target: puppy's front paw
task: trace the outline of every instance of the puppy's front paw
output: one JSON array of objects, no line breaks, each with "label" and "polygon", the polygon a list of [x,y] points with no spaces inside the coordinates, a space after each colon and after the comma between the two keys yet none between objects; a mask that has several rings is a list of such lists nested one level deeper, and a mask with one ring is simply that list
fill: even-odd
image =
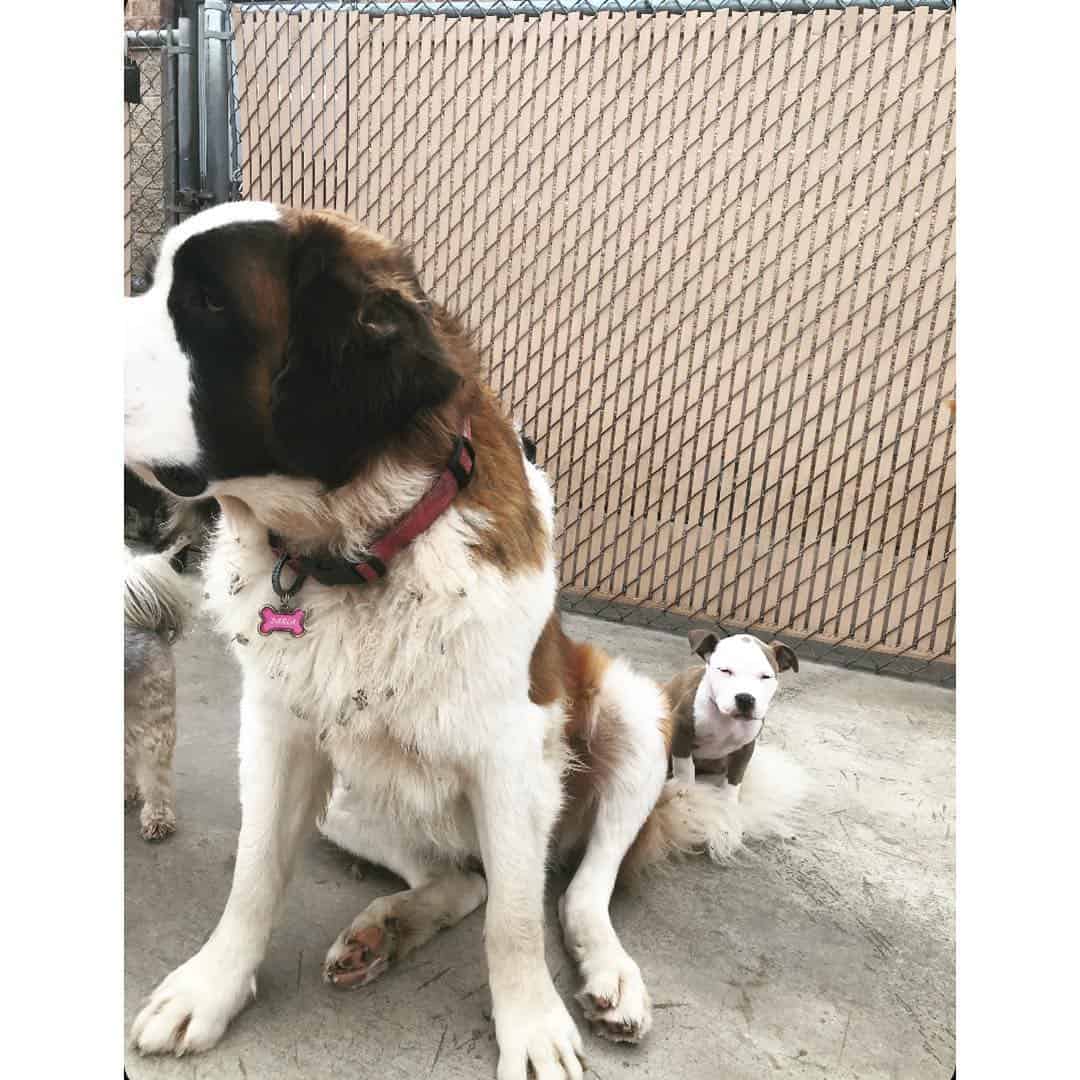
[{"label": "puppy's front paw", "polygon": [[576,997],[592,1027],[594,1033],[616,1042],[639,1042],[649,1031],[652,1023],[650,998],[637,964],[628,956],[624,954],[601,959],[587,959],[582,965],[583,986]]},{"label": "puppy's front paw", "polygon": [[142,1053],[173,1053],[177,1055],[209,1049],[219,1041],[231,1020],[255,992],[254,975],[228,968],[205,948],[168,976],[153,993],[134,1021],[131,1032],[131,1044]]},{"label": "puppy's front paw", "polygon": [[509,1003],[496,1001],[495,1012],[496,1033],[499,1049],[497,1080],[527,1080],[530,1065],[537,1080],[583,1080],[583,1049],[581,1039],[574,1023],[550,981],[545,975],[546,986],[538,991],[519,994]]}]

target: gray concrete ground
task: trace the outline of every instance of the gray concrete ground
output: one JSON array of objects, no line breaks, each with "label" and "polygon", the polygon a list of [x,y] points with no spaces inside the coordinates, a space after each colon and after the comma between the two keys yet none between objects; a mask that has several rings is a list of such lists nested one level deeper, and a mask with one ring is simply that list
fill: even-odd
[{"label": "gray concrete ground", "polygon": [[[771,711],[765,737],[789,749],[815,782],[805,824],[792,837],[756,844],[733,865],[718,868],[698,859],[615,895],[612,917],[624,943],[641,965],[655,1003],[655,1028],[642,1047],[613,1046],[584,1032],[591,1077],[666,1080],[773,1077],[948,1078],[954,1065],[954,697],[950,691],[807,663],[800,674],[786,679]],[[494,1077],[496,1057],[482,949],[481,913],[440,936],[370,988],[342,994],[320,982],[323,954],[340,929],[374,897],[400,887],[391,874],[356,862],[313,833],[307,845],[260,978],[259,994],[213,1052],[186,1060],[127,1058],[131,1080],[294,1080],[319,1077],[457,1080]],[[126,1012],[128,1023],[157,981],[197,949],[212,929],[227,896],[239,819],[235,775],[238,674],[218,640],[200,630],[179,646],[178,833],[160,847],[141,841],[135,813],[126,818]],[[570,632],[602,644],[655,676],[666,677],[688,661],[682,638],[569,616]],[[571,1009],[575,975],[555,930],[554,901],[563,882],[551,882],[547,958]]]}]

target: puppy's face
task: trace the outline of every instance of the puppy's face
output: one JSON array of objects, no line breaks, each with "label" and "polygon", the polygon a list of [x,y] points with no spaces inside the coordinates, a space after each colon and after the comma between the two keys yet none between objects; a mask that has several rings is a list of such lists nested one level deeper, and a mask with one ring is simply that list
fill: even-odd
[{"label": "puppy's face", "polygon": [[798,672],[798,661],[791,648],[779,642],[768,644],[751,635],[743,634],[721,638],[715,633],[704,631],[692,631],[689,636],[691,646],[707,663],[706,677],[715,706],[724,716],[763,721],[777,688],[779,672],[790,669]]},{"label": "puppy's face", "polygon": [[128,323],[125,377],[125,455],[127,463],[180,497],[220,492],[230,479],[277,474],[310,478],[330,488],[344,484],[365,461],[424,414],[449,399],[460,380],[438,344],[430,309],[406,253],[338,214],[290,212],[265,203],[237,203],[206,210],[169,231],[162,243],[152,285],[146,294],[126,302]]}]

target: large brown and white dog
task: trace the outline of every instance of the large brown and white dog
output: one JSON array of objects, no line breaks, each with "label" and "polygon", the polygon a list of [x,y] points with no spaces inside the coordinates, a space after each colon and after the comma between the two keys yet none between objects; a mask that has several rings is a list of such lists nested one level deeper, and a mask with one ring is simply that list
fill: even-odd
[{"label": "large brown and white dog", "polygon": [[[132,1040],[139,1051],[180,1053],[213,1047],[250,996],[299,844],[327,805],[335,774],[341,783],[324,828],[342,843],[405,878],[409,889],[371,903],[331,945],[325,977],[339,986],[361,985],[487,900],[485,939],[502,1080],[581,1078],[581,1041],[544,964],[542,899],[549,840],[584,855],[559,908],[566,940],[582,976],[578,998],[595,1029],[613,1039],[638,1040],[650,1027],[650,1003],[638,966],[623,949],[609,920],[608,902],[620,865],[662,791],[670,733],[665,702],[656,684],[562,633],[556,611],[552,494],[479,374],[479,360],[459,322],[426,296],[404,251],[338,214],[282,210],[267,204],[231,204],[196,215],[165,236],[150,292],[131,301],[125,416],[127,462],[177,495],[218,497],[223,513],[206,565],[208,604],[243,668],[239,767],[242,819],[232,890],[220,922],[201,950],[160,984],[134,1022]],[[268,536],[295,555],[356,561],[431,489],[465,429],[475,450],[475,474],[450,505],[371,583],[305,585],[294,601],[305,615],[304,635],[259,632],[261,610],[277,604],[271,581],[277,557]]]}]

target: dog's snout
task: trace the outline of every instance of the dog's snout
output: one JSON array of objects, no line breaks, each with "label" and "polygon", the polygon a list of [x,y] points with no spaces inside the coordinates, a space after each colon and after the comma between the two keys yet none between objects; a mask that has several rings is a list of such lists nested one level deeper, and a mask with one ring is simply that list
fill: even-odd
[{"label": "dog's snout", "polygon": [[755,705],[755,699],[753,695],[746,693],[740,693],[735,695],[734,700],[737,710],[742,713],[751,713]]},{"label": "dog's snout", "polygon": [[155,466],[152,470],[156,479],[174,495],[189,498],[194,498],[204,494],[208,485],[208,480],[205,474],[200,470],[184,466]]}]

